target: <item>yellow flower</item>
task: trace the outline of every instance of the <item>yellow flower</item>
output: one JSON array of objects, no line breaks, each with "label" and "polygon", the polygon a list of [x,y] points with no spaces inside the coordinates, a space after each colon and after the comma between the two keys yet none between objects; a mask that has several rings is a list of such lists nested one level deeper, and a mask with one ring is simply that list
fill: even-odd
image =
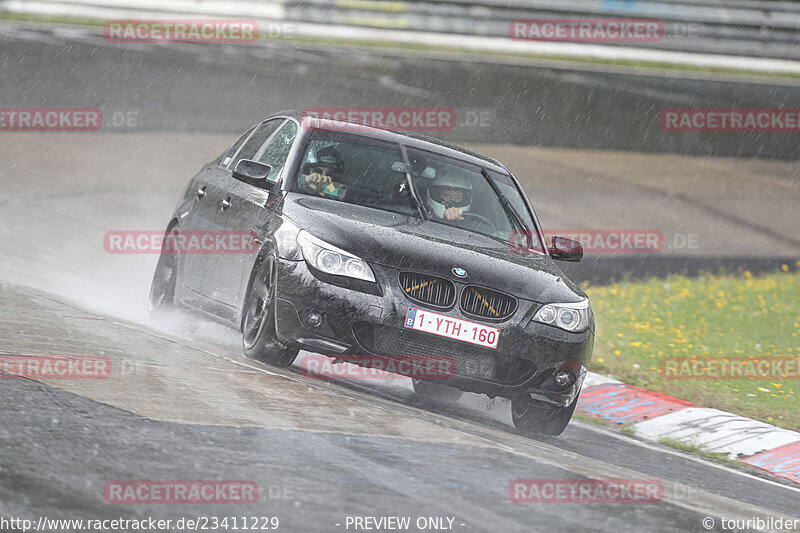
[{"label": "yellow flower", "polygon": [[600,363],[603,363],[604,361],[604,359],[603,358],[599,358],[596,360]]}]

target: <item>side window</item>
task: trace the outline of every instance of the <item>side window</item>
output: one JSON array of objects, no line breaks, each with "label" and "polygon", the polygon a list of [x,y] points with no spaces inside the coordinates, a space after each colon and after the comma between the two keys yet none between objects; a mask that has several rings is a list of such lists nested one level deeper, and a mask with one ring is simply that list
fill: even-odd
[{"label": "side window", "polygon": [[273,166],[268,178],[270,181],[276,181],[279,174],[285,164],[293,142],[297,134],[297,125],[294,121],[288,120],[264,149],[258,159],[259,162]]},{"label": "side window", "polygon": [[233,157],[236,153],[244,141],[248,138],[255,128],[253,127],[235,141],[220,157],[218,161],[218,165],[223,167],[227,167],[230,163]]},{"label": "side window", "polygon": [[232,159],[228,167],[231,171],[241,159],[253,159],[261,147],[272,134],[285,120],[283,118],[270,120],[259,125],[255,130],[252,135],[248,138],[239,151]]}]

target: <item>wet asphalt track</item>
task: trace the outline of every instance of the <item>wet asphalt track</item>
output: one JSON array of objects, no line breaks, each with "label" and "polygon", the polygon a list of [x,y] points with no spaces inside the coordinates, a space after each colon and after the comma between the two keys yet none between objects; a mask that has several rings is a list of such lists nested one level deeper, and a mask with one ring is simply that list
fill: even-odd
[{"label": "wet asphalt track", "polygon": [[[387,386],[329,383],[242,360],[233,334],[185,315],[162,325],[199,339],[191,341],[145,327],[104,317],[34,291],[7,286],[1,290],[0,328],[6,353],[95,353],[110,357],[112,372],[108,379],[38,382],[22,379],[3,379],[0,437],[3,451],[0,473],[0,513],[5,516],[96,519],[225,515],[279,516],[283,531],[341,531],[346,516],[455,516],[458,531],[586,531],[588,523],[593,531],[701,531],[703,517],[792,516],[800,491],[652,446],[648,446],[577,421],[559,438],[535,439],[518,435],[500,417],[468,400],[456,405],[432,405],[414,398],[403,381]],[[257,505],[115,505],[104,502],[102,489],[107,481],[126,480],[210,479],[254,481],[262,491]],[[661,502],[631,504],[513,503],[507,489],[513,479],[662,479],[665,497]],[[32,325],[31,315],[42,319]]]},{"label": "wet asphalt track", "polygon": [[[11,285],[0,291],[2,354],[108,354],[122,371],[99,383],[3,380],[0,435],[0,516],[75,518],[223,515],[280,516],[283,531],[338,531],[345,515],[455,516],[458,531],[701,531],[704,515],[771,516],[797,514],[800,492],[634,441],[581,422],[572,423],[562,439],[533,439],[516,435],[496,407],[471,396],[457,405],[431,405],[412,396],[406,385],[330,384],[258,365],[242,366],[235,334],[192,317],[144,327],[118,322]],[[86,249],[113,223],[151,230],[165,219],[179,189],[196,167],[174,176],[175,169],[196,164],[190,155],[198,133],[224,133],[200,144],[223,149],[231,133],[278,108],[302,107],[312,98],[319,105],[397,106],[451,105],[466,118],[468,111],[490,110],[496,118],[481,131],[463,127],[449,134],[463,142],[534,144],[579,147],[676,149],[645,125],[633,133],[627,127],[647,110],[721,98],[750,107],[798,100],[796,87],[762,85],[733,89],[725,84],[449,62],[444,77],[442,64],[430,59],[380,58],[366,52],[270,45],[250,49],[108,45],[87,34],[13,29],[1,34],[0,67],[15,74],[0,79],[4,106],[97,106],[107,114],[132,111],[138,116],[137,127],[117,128],[136,144],[143,135],[166,149],[120,145],[107,139],[78,151],[52,134],[40,136],[42,155],[35,158],[36,138],[2,134],[2,277],[77,299],[81,305],[141,321],[146,286],[155,258],[110,258]],[[262,489],[261,501],[253,506],[114,506],[103,502],[102,484],[113,479],[253,479]],[[508,501],[508,484],[512,479],[582,477],[656,477],[667,482],[666,502],[650,504],[518,504]],[[614,102],[617,135],[603,135],[594,100]],[[521,101],[542,127],[532,129],[510,120]],[[790,199],[798,177],[782,166],[772,179],[788,179]],[[765,148],[786,157],[788,146],[763,139]],[[778,246],[780,224],[761,220]],[[745,146],[734,142],[713,149],[716,154]],[[712,145],[687,141],[697,154]],[[270,498],[270,487],[280,487],[281,497]],[[101,161],[100,173],[82,172]],[[174,140],[161,132],[188,132]]]}]

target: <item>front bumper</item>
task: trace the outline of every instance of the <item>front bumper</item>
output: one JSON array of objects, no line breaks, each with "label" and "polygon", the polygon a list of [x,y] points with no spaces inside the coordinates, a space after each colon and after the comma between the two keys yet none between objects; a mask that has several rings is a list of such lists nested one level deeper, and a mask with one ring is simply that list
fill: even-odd
[{"label": "front bumper", "polygon": [[[413,356],[447,356],[455,361],[455,374],[438,382],[467,391],[511,398],[519,394],[530,393],[535,399],[561,405],[568,405],[580,391],[584,374],[576,371],[576,381],[562,391],[549,379],[554,370],[565,364],[573,368],[586,368],[591,358],[594,339],[593,324],[584,332],[574,333],[530,321],[540,304],[520,299],[517,311],[511,318],[498,323],[485,321],[463,314],[457,304],[448,311],[431,309],[436,312],[465,320],[487,324],[501,330],[497,350],[484,348],[426,333],[405,329],[403,325],[408,307],[427,308],[406,298],[398,284],[398,270],[371,264],[378,284],[354,283],[344,278],[333,279],[318,271],[311,271],[305,261],[278,259],[276,314],[276,332],[281,341],[310,351],[330,356],[358,355],[397,359]],[[324,318],[317,328],[308,325],[308,316],[313,311]]]}]

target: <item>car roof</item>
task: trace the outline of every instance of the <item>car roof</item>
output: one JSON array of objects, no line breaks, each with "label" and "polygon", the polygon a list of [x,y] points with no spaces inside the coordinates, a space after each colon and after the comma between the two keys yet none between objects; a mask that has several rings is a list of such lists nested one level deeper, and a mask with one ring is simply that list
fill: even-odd
[{"label": "car roof", "polygon": [[[358,134],[398,143],[407,146],[435,152],[464,160],[504,173],[511,173],[500,162],[494,159],[477,153],[462,147],[416,132],[397,130],[389,130],[352,121],[329,120],[330,123],[353,124],[359,125]],[[280,112],[266,118],[289,117],[298,121],[303,129],[309,130],[318,128],[309,127],[303,120],[304,116],[302,111],[293,109]]]}]

